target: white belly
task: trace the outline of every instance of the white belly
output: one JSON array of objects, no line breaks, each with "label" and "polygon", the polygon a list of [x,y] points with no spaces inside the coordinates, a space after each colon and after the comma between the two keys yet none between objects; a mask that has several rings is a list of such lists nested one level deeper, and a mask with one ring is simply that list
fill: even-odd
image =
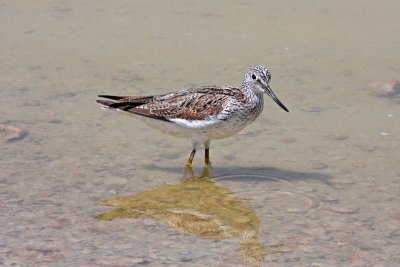
[{"label": "white belly", "polygon": [[234,116],[226,120],[222,120],[216,116],[203,120],[170,119],[171,122],[135,115],[135,117],[143,121],[150,126],[166,134],[179,137],[187,138],[200,137],[205,140],[219,139],[226,138],[235,134],[243,129],[255,120],[261,112],[257,114],[252,114],[252,116],[246,116],[246,114],[242,114],[242,116]]},{"label": "white belly", "polygon": [[238,107],[228,108],[224,110],[216,116],[211,116],[203,120],[170,119],[170,121],[165,121],[142,116],[138,115],[134,115],[134,117],[143,121],[150,126],[166,134],[177,137],[190,138],[193,144],[198,143],[204,143],[207,141],[214,139],[220,139],[229,137],[237,133],[253,122],[261,113],[263,108],[262,97],[258,103],[254,102],[246,107]]}]

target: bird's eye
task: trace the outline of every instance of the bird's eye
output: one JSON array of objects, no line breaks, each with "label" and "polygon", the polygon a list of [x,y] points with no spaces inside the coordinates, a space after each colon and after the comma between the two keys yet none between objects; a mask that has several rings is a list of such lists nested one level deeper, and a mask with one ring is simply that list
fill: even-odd
[{"label": "bird's eye", "polygon": [[252,74],[252,79],[255,80],[257,79],[255,78],[257,78],[255,74]]}]

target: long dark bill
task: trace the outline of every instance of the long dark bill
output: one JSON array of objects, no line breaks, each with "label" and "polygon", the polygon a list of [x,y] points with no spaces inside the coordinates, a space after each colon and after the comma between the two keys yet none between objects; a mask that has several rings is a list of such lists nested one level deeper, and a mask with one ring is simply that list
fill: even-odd
[{"label": "long dark bill", "polygon": [[289,112],[289,111],[284,105],[277,97],[272,90],[268,84],[266,88],[266,89],[263,91],[267,94],[283,109],[287,112]]}]

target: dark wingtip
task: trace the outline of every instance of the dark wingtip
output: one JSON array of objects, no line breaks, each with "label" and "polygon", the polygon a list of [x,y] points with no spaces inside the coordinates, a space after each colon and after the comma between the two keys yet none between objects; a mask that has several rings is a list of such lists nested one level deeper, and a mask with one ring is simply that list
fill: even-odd
[{"label": "dark wingtip", "polygon": [[106,95],[98,95],[98,97],[110,99],[115,100],[119,100],[125,97],[120,96]]},{"label": "dark wingtip", "polygon": [[127,102],[116,102],[108,100],[96,100],[96,102],[100,104],[103,108],[109,108],[123,110],[127,111],[128,110],[133,107]]},{"label": "dark wingtip", "polygon": [[107,100],[96,100],[97,104],[98,103],[104,107],[110,107],[114,102],[115,104],[115,102]]}]

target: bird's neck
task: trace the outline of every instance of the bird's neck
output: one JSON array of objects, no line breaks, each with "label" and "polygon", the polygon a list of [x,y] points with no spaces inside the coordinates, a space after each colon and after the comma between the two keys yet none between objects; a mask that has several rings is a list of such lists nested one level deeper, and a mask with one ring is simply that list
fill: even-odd
[{"label": "bird's neck", "polygon": [[241,88],[246,98],[250,100],[250,102],[263,102],[264,93],[253,87],[256,86],[252,83],[249,83],[245,81],[244,81]]}]

